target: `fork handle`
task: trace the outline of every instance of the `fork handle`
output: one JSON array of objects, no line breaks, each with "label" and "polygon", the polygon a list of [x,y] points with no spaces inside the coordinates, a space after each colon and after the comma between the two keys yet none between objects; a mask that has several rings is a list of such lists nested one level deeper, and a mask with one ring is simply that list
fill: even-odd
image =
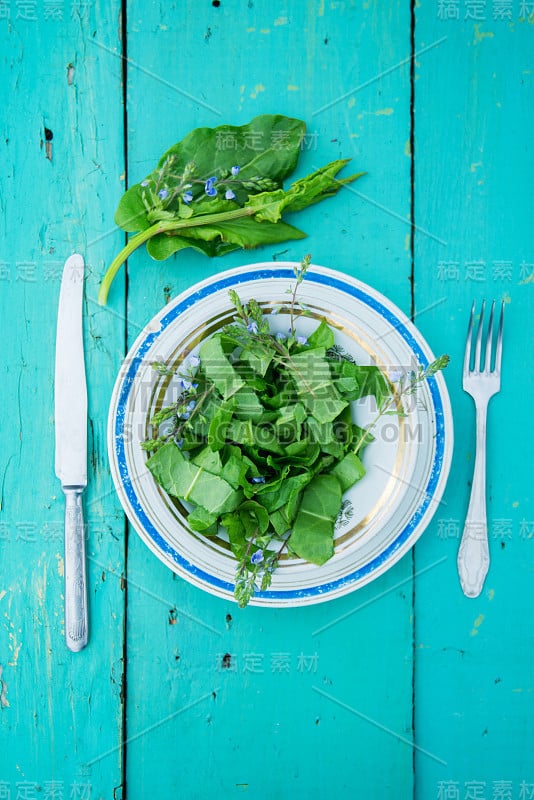
[{"label": "fork handle", "polygon": [[458,555],[458,569],[461,586],[464,593],[467,597],[474,598],[480,594],[489,568],[490,559],[489,552],[486,507],[486,437],[487,401],[476,404],[476,450],[474,472],[469,505]]}]

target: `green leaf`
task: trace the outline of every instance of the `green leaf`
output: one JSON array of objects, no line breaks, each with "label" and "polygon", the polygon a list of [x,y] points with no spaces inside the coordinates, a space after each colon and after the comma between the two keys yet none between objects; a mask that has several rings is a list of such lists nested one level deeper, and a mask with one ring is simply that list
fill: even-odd
[{"label": "green leaf", "polygon": [[251,419],[245,420],[232,419],[227,429],[227,437],[232,441],[244,445],[252,446],[255,442],[255,440],[252,423]]},{"label": "green leaf", "polygon": [[[258,502],[271,513],[293,502],[294,495],[299,493],[310,481],[312,477],[310,473],[306,472],[301,474],[285,477],[286,473],[282,473],[284,476],[283,480],[270,485],[265,485],[258,490],[257,497]],[[291,508],[288,516],[291,517]]]},{"label": "green leaf", "polygon": [[227,428],[232,418],[234,409],[234,403],[230,401],[222,404],[218,409],[211,419],[208,431],[208,443],[211,450],[216,451],[220,450],[225,445],[226,434]]},{"label": "green leaf", "polygon": [[250,419],[255,421],[260,419],[264,412],[262,404],[255,391],[247,385],[234,394],[232,398],[235,405],[234,415],[239,419]]},{"label": "green leaf", "polygon": [[158,164],[159,169],[170,156],[174,157],[173,171],[182,171],[189,162],[195,162],[198,173],[206,177],[222,172],[228,172],[236,164],[240,166],[239,178],[243,180],[265,175],[280,184],[295,168],[298,160],[301,142],[305,132],[305,125],[302,121],[280,115],[259,115],[243,126],[223,125],[213,128],[197,128],[163,154]]},{"label": "green leaf", "polygon": [[241,219],[228,220],[216,224],[202,225],[188,230],[188,240],[202,240],[211,242],[219,238],[222,243],[234,245],[234,249],[240,248],[249,249],[262,245],[306,238],[306,234],[297,228],[285,222],[272,223],[272,222],[258,220],[252,216],[246,216]]},{"label": "green leaf", "polygon": [[235,244],[211,242],[204,242],[198,239],[190,238],[186,236],[173,235],[173,236],[161,233],[148,240],[147,245],[147,251],[152,258],[159,261],[167,259],[173,254],[189,247],[209,257],[220,256],[233,251],[239,249],[239,245]]},{"label": "green leaf", "polygon": [[202,346],[199,353],[204,373],[213,383],[225,400],[234,394],[240,389],[245,386],[244,382],[230,363],[223,350],[219,336],[214,336],[205,341]]},{"label": "green leaf", "polygon": [[359,376],[360,384],[360,396],[363,397],[367,395],[371,395],[375,397],[378,407],[385,399],[391,395],[391,387],[384,375],[378,367],[374,366],[358,366],[356,374]]},{"label": "green leaf", "polygon": [[195,531],[203,533],[206,535],[215,535],[218,529],[217,522],[218,514],[210,513],[200,506],[198,506],[190,512],[187,518],[189,526]]},{"label": "green leaf", "polygon": [[244,558],[247,551],[248,544],[245,533],[245,529],[239,515],[234,511],[233,513],[223,514],[221,518],[221,523],[228,533],[231,549],[236,558],[240,561]]},{"label": "green leaf", "polygon": [[147,461],[146,465],[156,480],[168,494],[203,507],[207,511],[214,514],[218,514],[232,510],[239,505],[242,495],[223,479],[210,473],[188,461],[174,443],[171,442],[161,448]]},{"label": "green leaf", "polygon": [[265,508],[257,502],[253,500],[247,500],[240,505],[237,511],[247,534],[251,536],[255,534],[262,534],[266,532],[269,524],[269,517]]},{"label": "green leaf", "polygon": [[248,465],[239,447],[231,445],[226,445],[224,449],[224,454],[225,460],[222,472],[222,477],[234,488],[243,487],[247,486],[246,475],[248,469]]},{"label": "green leaf", "polygon": [[317,565],[322,565],[333,555],[334,551],[333,539],[334,535],[334,525],[340,509],[342,493],[339,481],[332,475],[320,475],[315,477],[304,491],[299,510],[294,523],[290,540],[290,546],[297,556]]},{"label": "green leaf", "polygon": [[115,213],[114,218],[115,223],[124,230],[129,232],[142,231],[147,229],[151,226],[151,222],[147,219],[147,210],[143,202],[139,185],[138,183],[127,190],[123,196]]},{"label": "green leaf", "polygon": [[215,475],[221,475],[222,469],[222,464],[220,456],[218,452],[214,452],[212,448],[208,447],[204,447],[201,451],[191,458],[190,463],[194,464],[197,466],[201,467],[208,472]]},{"label": "green leaf", "polygon": [[306,406],[316,420],[320,423],[329,423],[336,419],[348,405],[347,401],[334,398],[326,399],[314,398],[307,398]]},{"label": "green leaf", "polygon": [[354,423],[352,426],[352,436],[351,449],[355,452],[362,452],[364,448],[375,440],[375,438],[370,430],[362,428]]},{"label": "green leaf", "polygon": [[362,478],[365,474],[365,469],[362,462],[358,456],[349,451],[344,457],[332,470],[330,474],[334,475],[340,483],[342,491],[344,492]]},{"label": "green leaf", "polygon": [[274,191],[261,193],[249,198],[248,205],[256,211],[256,218],[261,221],[278,222],[284,212],[301,210],[325,198],[336,194],[345,183],[356,180],[362,173],[356,174],[344,179],[337,179],[337,173],[347,164],[350,159],[333,161],[294,183],[286,190],[279,189]]},{"label": "green leaf", "polygon": [[284,514],[283,509],[275,511],[269,515],[269,519],[272,526],[278,536],[283,536],[290,528],[290,524]]},{"label": "green leaf", "polygon": [[[115,216],[116,223],[125,230],[137,233],[111,262],[102,281],[98,298],[100,304],[105,304],[110,286],[121,265],[135,249],[145,244],[150,255],[157,260],[162,260],[190,246],[210,257],[220,256],[239,248],[250,248],[304,237],[305,233],[280,219],[284,212],[298,211],[334,194],[345,184],[356,179],[359,175],[338,179],[337,174],[348,161],[334,161],[292,184],[286,191],[282,182],[296,167],[305,130],[305,122],[280,115],[262,115],[243,126],[224,125],[217,128],[197,128],[164,153],[155,170],[140,183],[130,187],[120,200]],[[205,196],[205,182],[210,177],[218,195],[213,198]],[[230,201],[223,197],[226,187],[233,189],[234,199]],[[186,204],[183,199],[186,186],[192,194],[191,202]],[[239,177],[232,175],[233,166],[240,166]]]},{"label": "green leaf", "polygon": [[[172,171],[167,169],[170,175],[181,175],[192,161],[198,175],[203,178],[226,175],[235,164],[240,166],[239,180],[243,181],[268,177],[274,186],[281,186],[283,179],[295,169],[298,160],[300,144],[305,132],[305,125],[302,121],[278,115],[260,115],[244,126],[223,125],[216,128],[198,128],[190,132],[185,138],[168,149],[160,159],[156,169],[142,181],[157,184],[160,172],[172,164]],[[128,189],[121,199],[115,215],[116,224],[127,231],[138,231],[147,229],[153,223],[148,218],[149,209],[144,202],[150,195],[150,190],[139,183]],[[231,204],[221,198],[199,201],[198,213],[216,213],[222,209],[235,208],[235,204]],[[241,188],[241,183],[234,187],[237,202],[242,206],[250,194],[261,192],[262,188]],[[169,179],[165,184],[167,188],[173,189]],[[172,207],[177,208],[177,200]]]},{"label": "green leaf", "polygon": [[328,324],[325,320],[321,320],[319,325],[308,337],[308,344],[310,349],[320,348],[324,348],[326,351],[334,345],[334,334]]}]

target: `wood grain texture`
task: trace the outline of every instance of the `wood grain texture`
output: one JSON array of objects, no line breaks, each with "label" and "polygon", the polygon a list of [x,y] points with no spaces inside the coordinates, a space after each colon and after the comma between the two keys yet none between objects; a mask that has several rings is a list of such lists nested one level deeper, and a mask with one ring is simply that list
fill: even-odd
[{"label": "wood grain texture", "polygon": [[[82,2],[43,2],[1,3],[0,316],[3,338],[0,491],[0,797],[5,798],[196,798],[406,798],[448,800],[526,800],[533,795],[532,579],[534,520],[531,497],[532,292],[534,265],[532,238],[532,18],[520,18],[528,3],[423,0],[414,5],[414,39],[410,4],[312,0],[287,4],[250,0],[158,4]],[[112,386],[128,344],[171,296],[222,269],[261,260],[299,259],[308,250],[316,261],[367,281],[411,313],[413,265],[416,323],[435,352],[452,355],[446,376],[453,403],[457,448],[444,501],[415,551],[371,585],[328,604],[292,610],[245,609],[208,595],[173,575],[126,525],[111,482],[106,449],[107,415]],[[352,157],[354,169],[368,174],[334,198],[297,216],[309,239],[212,260],[186,252],[159,264],[137,251],[114,283],[106,310],[95,304],[99,279],[124,240],[112,220],[122,190],[149,172],[163,151],[197,125],[243,124],[259,113],[283,113],[307,120],[308,133],[295,178],[336,157]],[[53,471],[53,387],[55,332],[60,273],[65,258],[78,250],[88,263],[84,317],[89,402],[90,479],[86,495],[91,639],[83,653],[69,654],[63,640],[62,553],[63,497]],[[484,593],[474,601],[462,597],[455,558],[467,503],[474,456],[474,408],[460,387],[465,330],[472,300],[485,297],[506,300],[505,349],[502,390],[490,405],[488,476],[491,566]],[[413,110],[410,48],[415,49]],[[411,191],[415,199],[415,227],[412,246]]]},{"label": "wood grain texture", "polygon": [[[66,5],[62,20],[46,17],[44,5],[32,9],[13,8],[11,21],[1,20],[3,76],[0,86],[2,113],[1,317],[4,348],[1,371],[5,423],[2,427],[1,466],[2,494],[0,552],[0,658],[3,686],[0,714],[1,759],[0,772],[3,796],[37,796],[37,791],[73,796],[110,797],[121,784],[121,707],[123,600],[119,581],[123,566],[123,519],[111,486],[105,443],[105,423],[112,382],[123,354],[124,324],[119,317],[96,308],[95,299],[101,267],[121,241],[112,224],[113,198],[120,191],[123,156],[120,62],[104,63],[92,40],[95,29],[105,47],[118,47],[117,4],[86,4],[78,15]],[[88,267],[83,312],[89,398],[89,487],[85,497],[91,638],[88,647],[78,655],[66,651],[63,630],[63,494],[54,473],[53,385],[56,317],[61,273],[64,259],[76,250],[84,255]],[[112,751],[106,759],[87,765],[105,751]]]},{"label": "wood grain texture", "polygon": [[[456,448],[448,489],[433,524],[416,548],[416,565],[441,556],[448,557],[435,583],[416,586],[416,741],[442,757],[446,767],[417,754],[417,797],[446,796],[448,782],[464,796],[478,782],[478,796],[497,797],[500,783],[512,798],[524,796],[534,787],[533,761],[532,616],[533,512],[531,498],[531,462],[532,440],[527,398],[532,396],[532,286],[525,279],[534,272],[531,224],[534,208],[530,178],[534,164],[532,142],[534,85],[531,70],[533,25],[519,19],[520,6],[511,8],[512,19],[496,17],[496,4],[483,4],[484,20],[465,19],[465,7],[459,19],[440,20],[437,3],[423,2],[417,10],[416,50],[444,37],[444,41],[417,64],[415,107],[416,223],[443,241],[438,241],[416,230],[416,305],[418,325],[437,352],[449,352],[453,360],[447,374],[456,427]],[[466,512],[474,459],[474,405],[461,388],[461,365],[471,302],[484,299],[506,300],[502,390],[490,403],[488,429],[488,512],[491,565],[482,595],[474,600],[463,597],[456,573],[456,556]]]},{"label": "wood grain texture", "polygon": [[[208,595],[169,574],[132,531],[129,537],[128,577],[138,588],[128,591],[127,735],[136,737],[127,750],[128,797],[146,797],[147,790],[164,797],[178,791],[189,798],[226,797],[318,797],[410,795],[412,791],[411,561],[408,557],[370,588],[323,606],[295,610],[239,609],[234,605]],[[309,250],[316,262],[338,268],[376,285],[410,311],[410,255],[406,247],[410,198],[410,158],[404,153],[409,139],[409,64],[380,75],[410,55],[408,5],[367,9],[350,4],[221,3],[220,8],[188,2],[160,16],[158,8],[135,2],[128,6],[128,130],[129,180],[134,183],[150,171],[162,152],[195,126],[245,123],[257,114],[280,112],[307,120],[309,137],[297,169],[300,176],[334,158],[352,156],[354,168],[368,170],[368,176],[330,201],[300,214],[297,223],[310,234],[307,240],[211,260],[185,252],[161,265],[139,252],[130,259],[128,303],[131,339],[167,299],[194,282],[231,266],[275,258],[298,260]],[[313,632],[352,610],[356,613],[320,634]],[[147,98],[158,112],[156,121],[140,98]],[[382,598],[357,612],[358,606],[383,594]],[[209,624],[214,633],[190,618]]]}]

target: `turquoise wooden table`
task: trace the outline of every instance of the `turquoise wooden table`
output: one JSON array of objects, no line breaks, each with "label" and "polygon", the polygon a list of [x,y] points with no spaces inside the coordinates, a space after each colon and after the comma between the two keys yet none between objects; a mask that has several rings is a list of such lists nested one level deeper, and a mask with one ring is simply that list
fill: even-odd
[{"label": "turquoise wooden table", "polygon": [[[1,159],[2,443],[0,451],[0,798],[255,798],[417,798],[423,800],[527,800],[534,797],[534,593],[534,509],[531,502],[532,299],[534,268],[532,171],[534,167],[534,3],[523,0],[422,0],[418,2],[188,0],[168,4],[90,0],[1,0]],[[112,387],[127,348],[154,314],[183,289],[223,269],[256,261],[301,259],[304,245],[292,242],[212,260],[188,251],[159,264],[139,249],[118,277],[106,308],[95,302],[100,278],[125,239],[112,220],[121,193],[151,170],[162,152],[197,125],[243,124],[259,113],[282,113],[305,120],[309,129],[298,166],[299,175],[340,156],[368,175],[323,204],[303,212],[299,222],[310,235],[304,246],[316,262],[357,277],[381,291],[413,318],[435,352],[451,354],[446,376],[453,406],[456,446],[447,490],[434,519],[412,552],[371,585],[332,602],[296,609],[238,608],[175,577],[128,527],[113,487],[106,449],[106,422]],[[54,471],[53,383],[55,330],[60,273],[65,257],[78,250],[89,264],[83,304],[89,397],[89,484],[85,499],[91,630],[89,647],[77,655],[66,651],[63,632],[63,498]],[[474,457],[474,406],[461,389],[461,364],[470,304],[485,297],[506,301],[503,389],[490,406],[488,472],[491,569],[482,594],[475,600],[462,596],[455,557],[467,506]]]}]

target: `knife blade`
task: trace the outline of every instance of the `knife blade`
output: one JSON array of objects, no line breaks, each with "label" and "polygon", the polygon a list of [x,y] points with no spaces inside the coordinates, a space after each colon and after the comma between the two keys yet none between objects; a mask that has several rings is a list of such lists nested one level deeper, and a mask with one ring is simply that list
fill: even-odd
[{"label": "knife blade", "polygon": [[88,640],[88,626],[84,526],[82,495],[87,483],[87,393],[83,341],[82,309],[84,270],[84,261],[81,255],[75,254],[68,258],[64,266],[60,291],[57,323],[54,402],[55,408],[55,472],[60,481],[65,497],[65,635],[67,647],[74,653],[84,648]]}]

